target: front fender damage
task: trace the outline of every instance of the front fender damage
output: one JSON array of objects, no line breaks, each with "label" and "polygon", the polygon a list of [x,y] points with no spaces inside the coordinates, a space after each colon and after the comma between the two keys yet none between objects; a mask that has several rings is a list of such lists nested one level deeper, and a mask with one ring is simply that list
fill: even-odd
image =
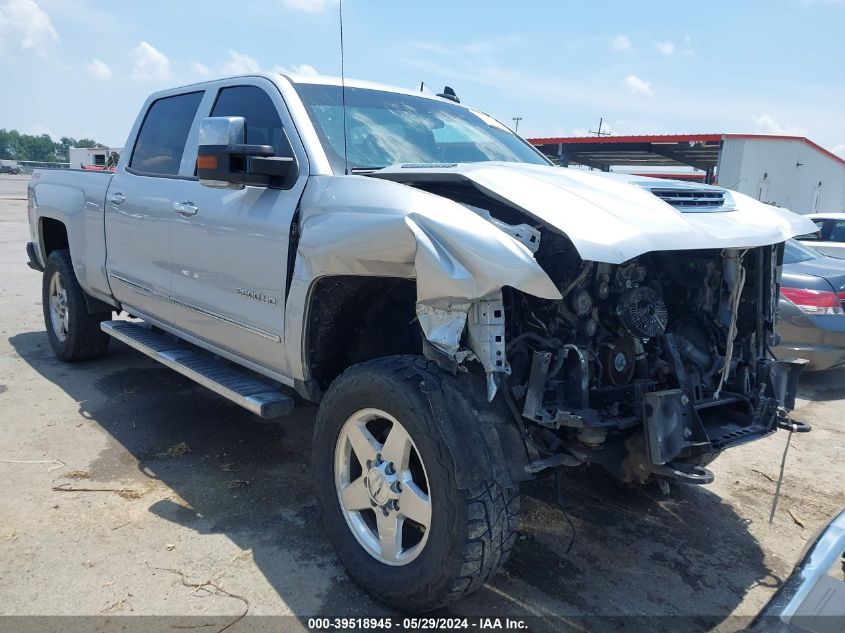
[{"label": "front fender damage", "polygon": [[[303,213],[296,259],[287,306],[288,320],[294,327],[286,328],[285,337],[293,346],[302,334],[295,326],[302,323],[309,290],[321,276],[350,275],[416,278],[416,314],[429,351],[446,359],[454,366],[474,358],[482,364],[488,377],[488,396],[495,395],[496,379],[508,371],[505,347],[502,289],[505,285],[540,298],[561,299],[560,293],[527,246],[481,215],[451,200],[400,184],[362,177],[318,178],[310,182],[302,202]],[[305,375],[301,364],[291,370]]]},{"label": "front fender damage", "polygon": [[[447,226],[428,216],[410,214],[405,220],[416,239],[415,262],[418,298],[415,312],[427,341],[439,352],[459,363],[470,358],[476,358],[484,368],[487,378],[487,397],[491,401],[497,390],[499,377],[509,372],[505,349],[505,316],[501,288],[508,286],[541,298],[560,299],[561,295],[549,277],[536,261],[528,248],[493,225],[472,214],[481,223],[471,222],[456,229],[454,221]],[[461,349],[461,337],[466,327],[468,349]]]}]

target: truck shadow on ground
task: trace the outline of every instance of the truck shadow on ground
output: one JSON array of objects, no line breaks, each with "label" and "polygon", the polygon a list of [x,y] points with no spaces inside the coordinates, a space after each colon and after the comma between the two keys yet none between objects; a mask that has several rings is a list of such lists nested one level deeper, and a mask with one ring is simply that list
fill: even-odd
[{"label": "truck shadow on ground", "polygon": [[805,372],[800,377],[797,397],[813,401],[827,401],[845,398],[845,368],[836,368],[821,371]]},{"label": "truck shadow on ground", "polygon": [[[43,331],[11,336],[12,346],[44,379],[61,387],[80,406],[80,414],[106,431],[114,441],[100,455],[92,455],[88,470],[93,481],[155,479],[174,491],[185,504],[168,499],[153,502],[149,512],[199,533],[223,534],[243,550],[251,548],[253,560],[286,605],[304,624],[309,615],[344,616],[400,615],[368,597],[347,577],[323,535],[309,476],[310,442],[315,407],[307,405],[279,423],[266,423],[121,344],[114,344],[106,359],[67,366],[54,358]],[[626,486],[591,468],[569,470],[562,478],[563,512],[556,504],[557,494],[552,478],[526,484],[520,538],[505,569],[478,593],[445,609],[439,615],[530,616],[532,630],[707,630],[721,623],[755,584],[776,585],[781,581],[767,568],[761,548],[732,507],[705,489],[676,486],[671,496],[662,496],[657,489]],[[249,587],[237,586],[237,593],[249,596]]]}]

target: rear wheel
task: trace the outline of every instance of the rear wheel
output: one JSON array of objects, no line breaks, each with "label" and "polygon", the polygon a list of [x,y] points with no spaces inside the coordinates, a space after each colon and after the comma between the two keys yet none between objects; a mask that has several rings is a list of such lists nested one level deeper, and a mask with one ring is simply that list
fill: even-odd
[{"label": "rear wheel", "polygon": [[111,318],[112,312],[88,313],[84,292],[79,285],[71,261],[69,251],[63,249],[53,251],[48,258],[43,275],[42,298],[45,325],[50,343],[57,357],[64,361],[73,361],[96,358],[104,354],[111,338],[100,329],[100,323]]},{"label": "rear wheel", "polygon": [[373,596],[404,611],[424,611],[437,608],[481,587],[506,559],[516,538],[519,505],[518,490],[501,486],[493,480],[491,467],[485,479],[466,489],[456,483],[462,481],[460,456],[467,453],[462,447],[448,445],[434,420],[431,406],[422,388],[431,390],[450,377],[420,357],[391,357],[362,363],[347,370],[332,385],[320,405],[315,430],[312,465],[326,532],[351,576]]}]

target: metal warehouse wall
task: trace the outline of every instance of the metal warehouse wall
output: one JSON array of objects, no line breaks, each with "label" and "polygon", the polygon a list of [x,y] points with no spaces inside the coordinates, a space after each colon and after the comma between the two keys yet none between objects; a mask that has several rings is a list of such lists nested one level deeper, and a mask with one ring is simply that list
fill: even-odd
[{"label": "metal warehouse wall", "polygon": [[825,212],[845,212],[845,165],[798,139],[768,139],[732,137],[728,136],[724,141],[717,172],[718,184],[798,213]]}]

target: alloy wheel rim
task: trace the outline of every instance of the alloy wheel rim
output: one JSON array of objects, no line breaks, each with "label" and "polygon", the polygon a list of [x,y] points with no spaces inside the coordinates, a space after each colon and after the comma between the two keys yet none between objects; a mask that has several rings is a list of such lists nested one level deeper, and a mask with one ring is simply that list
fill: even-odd
[{"label": "alloy wheel rim", "polygon": [[348,418],[341,429],[336,445],[334,470],[336,491],[342,514],[359,544],[378,561],[391,566],[405,565],[416,559],[425,547],[431,527],[432,511],[429,482],[421,456],[407,431],[393,416],[379,409],[370,408],[357,411]]},{"label": "alloy wheel rim", "polygon": [[50,280],[48,294],[52,329],[59,341],[63,342],[67,339],[69,328],[69,314],[67,296],[67,291],[63,281],[62,276],[59,272],[55,272]]}]

